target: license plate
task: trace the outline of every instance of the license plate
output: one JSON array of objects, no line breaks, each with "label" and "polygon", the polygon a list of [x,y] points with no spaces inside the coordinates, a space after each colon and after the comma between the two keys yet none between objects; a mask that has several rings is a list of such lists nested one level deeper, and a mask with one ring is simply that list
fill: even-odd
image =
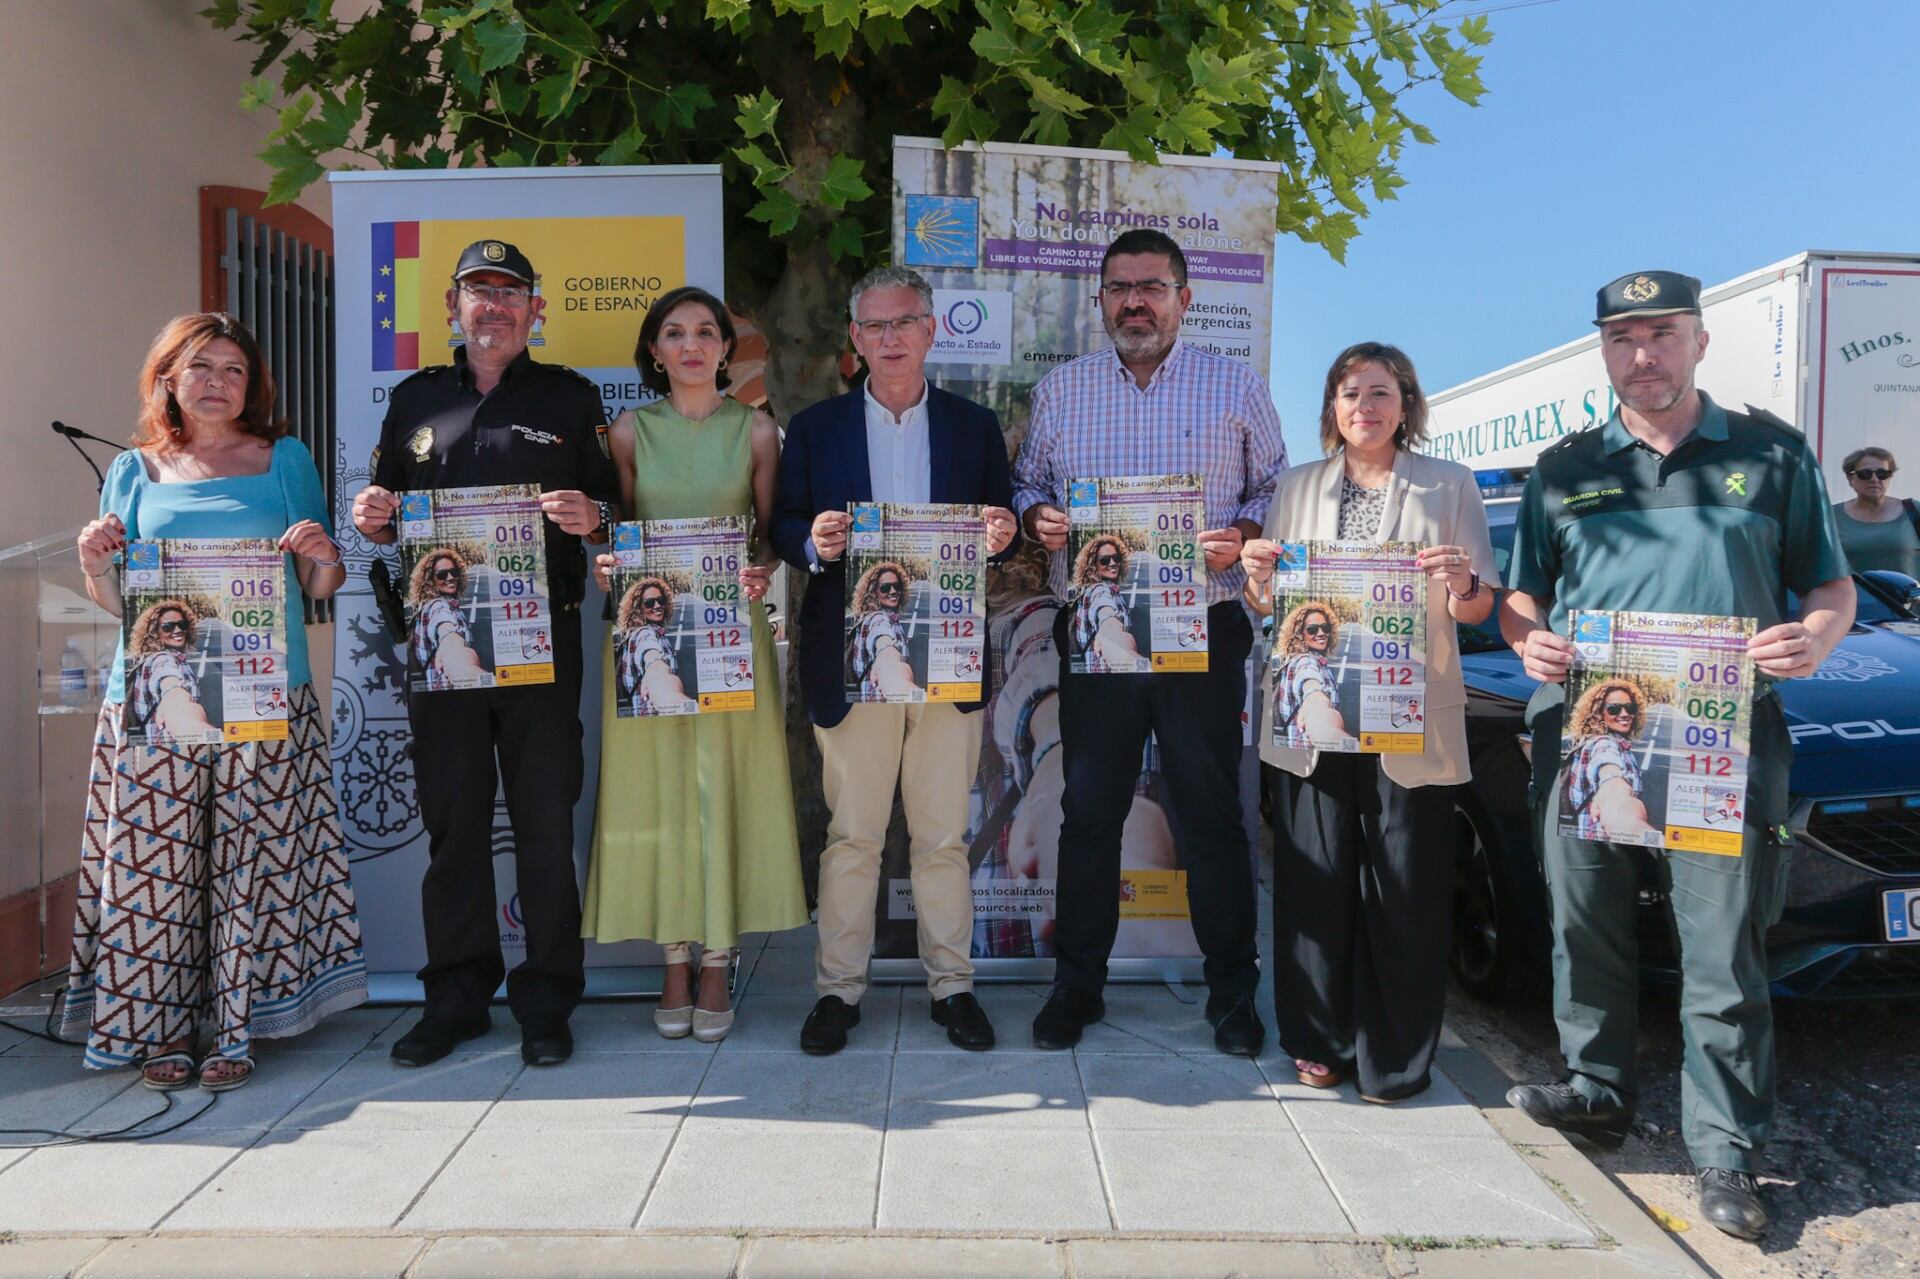
[{"label": "license plate", "polygon": [[1920,941],[1920,888],[1883,890],[1883,924],[1885,939],[1890,942],[1907,942]]}]

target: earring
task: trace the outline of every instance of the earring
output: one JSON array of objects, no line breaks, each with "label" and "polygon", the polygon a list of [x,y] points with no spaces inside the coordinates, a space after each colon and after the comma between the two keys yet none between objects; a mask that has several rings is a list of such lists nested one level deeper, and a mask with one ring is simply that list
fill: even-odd
[{"label": "earring", "polygon": [[656,358],[653,362],[653,366],[656,371],[663,372],[665,367],[663,362]]},{"label": "earring", "polygon": [[717,370],[724,371],[728,366],[729,360],[723,357],[717,364]]}]

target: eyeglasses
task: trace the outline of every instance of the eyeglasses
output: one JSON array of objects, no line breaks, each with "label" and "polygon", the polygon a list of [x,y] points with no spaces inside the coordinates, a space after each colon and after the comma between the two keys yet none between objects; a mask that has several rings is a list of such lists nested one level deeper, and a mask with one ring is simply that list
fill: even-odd
[{"label": "eyeglasses", "polygon": [[1870,481],[1884,481],[1890,479],[1895,472],[1892,468],[1858,468],[1847,473],[1853,477]]},{"label": "eyeglasses", "polygon": [[185,633],[191,631],[191,624],[185,621],[176,619],[162,622],[158,624],[157,629],[161,632],[167,634]]},{"label": "eyeglasses", "polygon": [[1309,623],[1303,626],[1302,630],[1305,635],[1312,636],[1330,636],[1334,629],[1332,623]]},{"label": "eyeglasses", "polygon": [[1094,557],[1094,563],[1100,567],[1112,567],[1124,563],[1124,557],[1117,553],[1106,553]]},{"label": "eyeglasses", "polygon": [[856,321],[856,325],[864,337],[870,341],[877,341],[888,335],[904,337],[911,332],[920,322],[931,318],[930,312],[881,320]]},{"label": "eyeglasses", "polygon": [[1139,282],[1111,281],[1102,284],[1099,293],[1112,302],[1124,302],[1129,296],[1137,293],[1141,300],[1150,303],[1156,303],[1165,299],[1170,292],[1185,286],[1180,282],[1161,280],[1148,280]]},{"label": "eyeglasses", "polygon": [[463,282],[459,287],[466,296],[474,301],[511,309],[518,309],[526,305],[531,295],[531,290],[524,286],[493,286]]},{"label": "eyeglasses", "polygon": [[875,583],[874,589],[876,593],[899,594],[903,589],[903,583],[895,579],[888,579]]},{"label": "eyeglasses", "polygon": [[1608,717],[1630,716],[1636,713],[1637,708],[1635,704],[1630,702],[1615,703],[1611,702],[1603,705],[1602,710],[1604,715]]},{"label": "eyeglasses", "polygon": [[458,580],[461,575],[459,568],[447,567],[432,570],[431,576],[436,580]]},{"label": "eyeglasses", "polygon": [[642,597],[640,604],[644,611],[664,610],[667,606],[667,601],[664,596],[656,595]]}]

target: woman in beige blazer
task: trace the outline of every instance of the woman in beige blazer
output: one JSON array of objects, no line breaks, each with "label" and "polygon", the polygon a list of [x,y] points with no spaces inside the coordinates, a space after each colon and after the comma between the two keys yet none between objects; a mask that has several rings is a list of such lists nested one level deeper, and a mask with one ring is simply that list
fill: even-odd
[{"label": "woman in beige blazer", "polygon": [[[1302,1083],[1326,1089],[1351,1076],[1367,1101],[1395,1102],[1425,1090],[1442,1020],[1453,872],[1447,787],[1469,779],[1456,622],[1481,622],[1491,613],[1498,584],[1484,509],[1472,473],[1460,465],[1411,452],[1425,439],[1427,408],[1411,361],[1395,347],[1365,342],[1342,351],[1326,376],[1320,438],[1328,458],[1289,470],[1281,477],[1263,534],[1243,547],[1247,603],[1270,616],[1277,541],[1405,541],[1420,544],[1418,564],[1427,577],[1425,751],[1419,755],[1346,754],[1274,746],[1272,673],[1263,680],[1259,737],[1263,759],[1273,766],[1275,992],[1278,1033]],[[1298,675],[1287,697],[1324,716],[1338,711]]]}]

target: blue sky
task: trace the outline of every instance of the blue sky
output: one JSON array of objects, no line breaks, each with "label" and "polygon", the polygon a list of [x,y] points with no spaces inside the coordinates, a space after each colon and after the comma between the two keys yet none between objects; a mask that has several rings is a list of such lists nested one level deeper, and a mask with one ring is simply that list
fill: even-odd
[{"label": "blue sky", "polygon": [[1864,0],[1834,5],[1783,0],[1560,0],[1502,9],[1510,0],[1464,0],[1459,12],[1487,11],[1495,35],[1481,72],[1489,92],[1471,109],[1431,85],[1410,98],[1409,114],[1439,133],[1438,145],[1408,150],[1399,200],[1376,207],[1340,267],[1319,248],[1284,236],[1277,245],[1272,381],[1292,460],[1318,457],[1316,418],[1326,364],[1348,342],[1374,338],[1403,346],[1433,393],[1588,332],[1595,288],[1622,272],[1653,267],[1685,270],[1711,285],[1810,248],[1920,252],[1920,0]]}]

